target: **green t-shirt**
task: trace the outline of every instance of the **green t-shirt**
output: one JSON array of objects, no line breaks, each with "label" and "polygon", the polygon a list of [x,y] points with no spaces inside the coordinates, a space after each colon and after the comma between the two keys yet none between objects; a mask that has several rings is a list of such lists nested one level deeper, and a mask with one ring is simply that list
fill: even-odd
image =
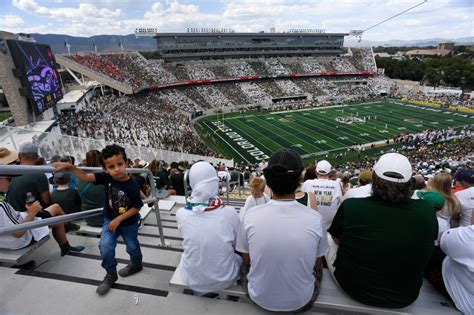
[{"label": "green t-shirt", "polygon": [[[49,183],[47,178],[45,174],[27,174],[16,177],[12,177],[9,188],[7,195],[7,200],[10,205],[12,205],[15,210],[22,212],[26,211],[25,205],[27,192],[31,192],[35,198],[37,200],[41,202],[41,193],[49,191]],[[42,204],[43,207],[47,207],[48,205]]]},{"label": "green t-shirt", "polygon": [[430,204],[423,200],[411,200],[406,203],[393,204],[379,200],[374,197],[346,199],[340,206],[328,231],[332,235],[340,240],[340,244],[335,262],[335,276],[340,286],[353,298],[363,303],[380,307],[399,308],[409,305],[417,299],[423,280],[422,273],[431,256],[438,231],[438,225],[435,212]]},{"label": "green t-shirt", "polygon": [[81,211],[81,199],[76,189],[68,188],[69,189],[61,190],[55,189],[51,194],[52,202],[59,204],[65,213],[67,214],[79,212]]},{"label": "green t-shirt", "polygon": [[[96,185],[91,182],[84,182],[79,180],[77,184],[77,190],[81,198],[81,211],[83,211],[100,208],[104,207],[105,193],[105,187],[102,185]],[[103,215],[98,215],[94,216],[85,218],[86,223],[93,226],[102,226],[103,222]]]}]

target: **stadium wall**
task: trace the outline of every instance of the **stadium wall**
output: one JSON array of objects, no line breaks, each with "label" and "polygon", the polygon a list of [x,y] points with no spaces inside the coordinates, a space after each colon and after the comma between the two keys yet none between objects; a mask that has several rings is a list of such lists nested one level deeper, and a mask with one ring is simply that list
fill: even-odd
[{"label": "stadium wall", "polygon": [[[59,130],[53,130],[50,132],[43,132],[14,127],[4,127],[6,133],[0,141],[0,146],[5,147],[11,150],[18,150],[19,145],[24,142],[31,141],[39,145],[41,156],[46,159],[50,159],[53,155],[67,155],[74,156],[77,161],[82,161],[89,150],[101,150],[107,145],[112,144],[112,142],[101,140],[61,135]],[[118,143],[125,148],[128,157],[132,159],[139,158],[148,161],[152,161],[153,159],[162,160],[169,162],[176,161],[193,161],[204,160],[214,164],[223,163],[230,166],[235,165],[233,160],[198,155],[144,147]]]}]

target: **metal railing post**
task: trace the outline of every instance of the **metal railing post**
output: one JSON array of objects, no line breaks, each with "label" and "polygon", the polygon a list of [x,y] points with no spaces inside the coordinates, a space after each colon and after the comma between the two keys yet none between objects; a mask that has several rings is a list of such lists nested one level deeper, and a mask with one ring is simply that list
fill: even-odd
[{"label": "metal railing post", "polygon": [[145,169],[145,173],[147,174],[148,179],[150,182],[151,191],[151,195],[153,200],[153,205],[156,218],[160,237],[161,246],[165,247],[167,245],[164,238],[164,234],[162,224],[161,217],[159,209],[158,198],[157,198],[155,181],[152,173],[150,169]]}]

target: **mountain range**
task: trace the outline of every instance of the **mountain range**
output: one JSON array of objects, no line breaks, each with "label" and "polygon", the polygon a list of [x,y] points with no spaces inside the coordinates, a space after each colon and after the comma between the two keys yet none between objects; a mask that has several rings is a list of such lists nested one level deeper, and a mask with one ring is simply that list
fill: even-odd
[{"label": "mountain range", "polygon": [[361,45],[368,46],[401,47],[413,47],[417,46],[419,47],[436,46],[440,42],[444,42],[448,41],[453,42],[457,45],[470,45],[474,44],[474,37],[464,37],[460,38],[452,39],[441,38],[437,38],[417,40],[400,40],[378,41],[373,41],[361,40],[360,42],[356,39],[350,39],[345,41],[345,46],[359,46]]},{"label": "mountain range", "polygon": [[[67,35],[51,34],[30,34],[37,42],[50,45],[55,54],[67,53],[67,49],[65,46],[66,40],[70,47],[71,53],[82,52],[93,52],[95,43],[98,52],[117,52],[121,50],[120,43],[122,43],[124,51],[152,51],[156,49],[157,43],[155,39],[151,37],[137,37],[133,34],[121,36],[122,35],[101,35],[89,37],[76,37]],[[373,41],[361,40],[360,42],[356,39],[349,39],[345,41],[345,46],[370,46],[401,47],[412,47],[416,46],[421,47],[432,46],[436,46],[438,42],[448,41],[452,41],[459,45],[467,45],[474,44],[474,37],[464,37],[455,39],[435,38],[420,40],[403,40]]]}]

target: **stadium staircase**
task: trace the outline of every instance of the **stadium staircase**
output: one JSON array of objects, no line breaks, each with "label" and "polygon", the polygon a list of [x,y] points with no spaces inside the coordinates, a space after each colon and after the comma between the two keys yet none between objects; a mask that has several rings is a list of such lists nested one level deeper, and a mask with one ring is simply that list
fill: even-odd
[{"label": "stadium staircase", "polygon": [[108,86],[125,94],[133,94],[133,88],[123,83],[117,81],[105,75],[95,71],[80,64],[65,56],[59,55],[55,55],[56,61],[59,64],[63,67],[71,70],[91,79],[101,83],[102,84]]}]

